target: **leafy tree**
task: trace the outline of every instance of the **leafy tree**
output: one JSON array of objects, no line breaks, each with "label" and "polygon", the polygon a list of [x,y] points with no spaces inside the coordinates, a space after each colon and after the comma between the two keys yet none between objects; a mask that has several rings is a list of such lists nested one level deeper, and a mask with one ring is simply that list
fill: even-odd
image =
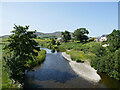
[{"label": "leafy tree", "polygon": [[14,79],[15,81],[19,81],[20,82],[23,75],[22,73],[26,70],[28,70],[27,63],[27,61],[31,60],[31,61],[35,59],[36,56],[38,56],[38,52],[35,51],[40,51],[40,48],[36,46],[39,46],[37,45],[39,44],[32,39],[37,37],[36,36],[34,33],[37,31],[27,31],[29,28],[29,26],[25,26],[25,27],[18,25],[19,26],[15,25],[13,28],[15,29],[12,32],[13,34],[9,36],[8,40],[9,42],[10,43],[6,46],[5,46],[4,50],[6,51],[6,56],[4,56],[4,58],[6,65],[9,69],[10,77]]},{"label": "leafy tree", "polygon": [[71,37],[70,32],[66,31],[61,33],[62,35],[64,43],[65,42],[69,42],[67,41],[71,39]]},{"label": "leafy tree", "polygon": [[52,39],[51,41],[52,45],[55,45],[56,43],[55,39]]},{"label": "leafy tree", "polygon": [[86,34],[89,34],[88,30],[85,29],[87,28],[80,28],[76,30],[75,30],[73,34],[73,35],[75,38],[75,40],[77,40],[81,42],[87,41],[88,37]]},{"label": "leafy tree", "polygon": [[120,30],[116,30],[114,29],[112,33],[107,36],[107,41],[109,44],[109,49],[112,53],[113,52],[119,48],[120,48]]},{"label": "leafy tree", "polygon": [[59,46],[60,44],[60,42],[56,42],[56,45]]}]

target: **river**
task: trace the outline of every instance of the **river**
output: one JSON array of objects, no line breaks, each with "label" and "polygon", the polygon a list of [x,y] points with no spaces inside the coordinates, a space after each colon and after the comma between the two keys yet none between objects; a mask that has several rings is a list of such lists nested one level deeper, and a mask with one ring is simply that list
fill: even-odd
[{"label": "river", "polygon": [[61,52],[59,52],[51,53],[51,50],[46,48],[41,48],[47,51],[45,60],[42,64],[35,67],[34,68],[35,71],[30,71],[26,73],[24,80],[24,88],[120,88],[120,82],[111,78],[110,78],[104,74],[103,73],[99,73],[100,77],[101,75],[102,80],[97,84],[92,83],[84,79],[76,74],[72,69],[69,64],[69,61],[65,60],[61,54]]}]

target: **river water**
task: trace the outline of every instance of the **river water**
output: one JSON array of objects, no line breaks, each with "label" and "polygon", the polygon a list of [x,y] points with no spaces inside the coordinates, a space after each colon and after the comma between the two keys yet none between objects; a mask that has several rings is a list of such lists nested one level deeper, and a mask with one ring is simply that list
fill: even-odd
[{"label": "river water", "polygon": [[66,60],[62,57],[61,52],[59,52],[51,53],[51,50],[45,48],[41,48],[47,51],[45,60],[42,64],[35,67],[34,68],[34,72],[33,70],[26,73],[24,81],[24,88],[120,88],[120,82],[111,78],[107,77],[105,74],[99,73],[99,75],[100,75],[102,79],[99,83],[95,84],[88,81],[77,75],[72,69],[69,64],[69,61]]}]

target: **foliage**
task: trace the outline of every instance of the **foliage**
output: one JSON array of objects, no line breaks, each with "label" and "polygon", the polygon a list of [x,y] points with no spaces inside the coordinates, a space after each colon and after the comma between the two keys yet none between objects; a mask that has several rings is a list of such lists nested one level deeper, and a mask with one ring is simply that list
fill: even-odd
[{"label": "foliage", "polygon": [[118,80],[120,80],[120,73],[119,75],[120,71],[120,68],[119,70],[120,66],[120,55],[119,57],[120,53],[120,48],[118,51],[117,49],[115,53],[109,53],[105,51],[103,55],[101,56],[99,56],[95,55],[97,56],[93,58],[91,62],[91,66],[92,66],[99,71],[102,72],[106,73],[107,75],[114,78]]},{"label": "foliage", "polygon": [[107,36],[108,40],[107,38],[107,42],[109,43],[109,49],[112,53],[113,52],[119,48],[120,48],[120,30],[116,30],[114,29],[112,33]]},{"label": "foliage", "polygon": [[45,52],[45,50],[41,50],[41,51],[38,52],[39,51],[35,51],[39,53],[38,54],[38,56],[37,56],[32,60],[30,60],[26,62],[26,66],[30,69],[31,69],[37,65],[42,63],[45,59],[46,50]]},{"label": "foliage", "polygon": [[56,45],[59,46],[60,44],[60,42],[56,42]]},{"label": "foliage", "polygon": [[0,60],[1,58],[2,60],[1,61],[3,62],[0,62],[1,65],[2,63],[2,69],[0,66],[0,71],[3,73],[1,75],[3,76],[0,76],[0,78],[2,85],[1,83],[1,88],[18,88],[18,84],[14,84],[12,80],[11,80],[9,76],[8,69],[4,67],[5,64],[3,59],[2,58],[2,55],[1,54],[5,54],[3,53],[2,53],[2,49],[6,46],[4,45],[0,45],[0,50],[1,48],[0,54]]},{"label": "foliage", "polygon": [[60,45],[55,46],[57,45],[52,45],[50,44],[51,40],[47,39],[45,40],[35,39],[38,43],[39,41],[39,45],[43,47],[49,48],[50,49],[54,49],[54,47],[57,47],[57,51],[61,52],[65,52],[64,51],[72,49],[77,50],[81,50],[85,52],[93,52],[91,53],[97,52],[95,50],[100,46],[100,42],[91,42],[83,44],[84,43],[77,43],[77,41],[73,41],[75,42],[71,41],[66,43],[65,42],[61,42]]},{"label": "foliage", "polygon": [[108,44],[109,42],[109,46],[104,48],[100,47],[96,49],[98,51],[94,52],[96,54],[96,58],[95,56],[91,62],[91,65],[96,69],[101,72],[103,72],[107,74],[109,76],[114,78],[118,80],[120,80],[120,31],[118,30],[113,30],[113,31],[112,33],[108,35],[107,42]]},{"label": "foliage", "polygon": [[56,43],[55,39],[52,39],[51,42],[52,45],[55,45]]},{"label": "foliage", "polygon": [[62,35],[64,43],[65,42],[69,42],[67,41],[71,39],[71,37],[70,32],[66,31],[61,33]]},{"label": "foliage", "polygon": [[9,67],[10,78],[14,79],[16,81],[21,82],[23,74],[22,76],[22,74],[24,71],[28,69],[27,65],[26,67],[26,62],[30,60],[34,61],[32,60],[34,60],[37,55],[38,57],[38,53],[33,50],[35,50],[40,51],[39,47],[37,47],[38,45],[39,44],[32,39],[36,37],[37,36],[33,33],[35,33],[35,31],[27,31],[29,27],[30,26],[24,26],[26,27],[20,26],[15,25],[14,28],[15,30],[12,31],[13,34],[9,36],[8,40],[9,42],[10,43],[6,46],[5,46],[4,50],[6,51],[5,54],[4,58],[3,56],[6,65],[7,67],[8,69]]},{"label": "foliage", "polygon": [[84,41],[86,42],[88,38],[89,37],[85,34],[89,34],[88,30],[85,29],[87,28],[80,28],[76,30],[75,30],[73,34],[73,35],[75,38],[77,40],[81,42],[85,42]]}]

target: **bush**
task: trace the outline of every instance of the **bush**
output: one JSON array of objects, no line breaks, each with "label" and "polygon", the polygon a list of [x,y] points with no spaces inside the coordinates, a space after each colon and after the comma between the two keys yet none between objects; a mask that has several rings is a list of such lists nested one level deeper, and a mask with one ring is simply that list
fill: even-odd
[{"label": "bush", "polygon": [[93,58],[91,62],[91,66],[98,70],[98,71],[106,73],[107,75],[114,78],[118,80],[120,80],[120,47],[119,49],[114,52],[116,53],[112,52],[109,52],[108,48],[104,49],[98,48],[100,49],[96,49],[98,50],[96,53],[96,57]]},{"label": "bush", "polygon": [[45,50],[42,50],[38,52],[38,56],[36,57],[32,60],[27,61],[26,64],[26,65],[29,69],[29,70],[33,68],[35,66],[42,63],[45,59],[46,54],[45,56],[46,52]]}]

